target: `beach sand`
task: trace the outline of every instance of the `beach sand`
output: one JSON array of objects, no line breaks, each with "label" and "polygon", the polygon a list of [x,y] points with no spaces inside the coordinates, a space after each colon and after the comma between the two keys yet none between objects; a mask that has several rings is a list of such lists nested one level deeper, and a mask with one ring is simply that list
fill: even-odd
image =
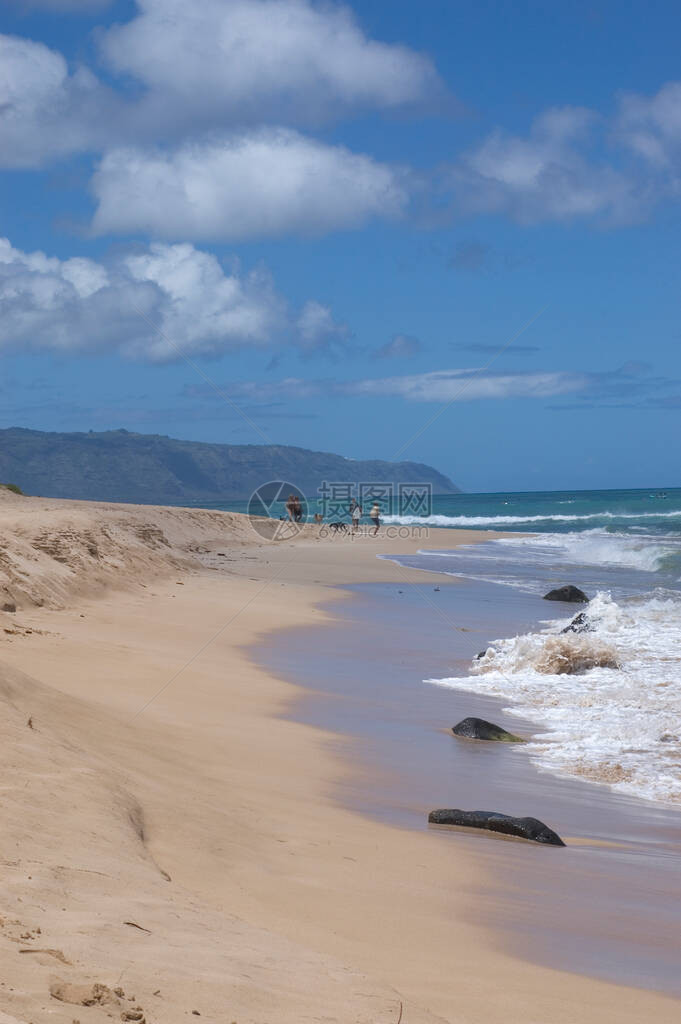
[{"label": "beach sand", "polygon": [[[469,845],[443,844],[436,833],[395,828],[340,807],[328,796],[334,782],[352,769],[337,738],[283,717],[298,690],[255,663],[250,651],[275,630],[329,621],[333,584],[424,578],[374,556],[473,541],[476,534],[432,530],[428,539],[320,539],[310,526],[294,541],[262,542],[245,519],[230,513],[26,499],[3,494],[0,503],[1,604],[17,607],[1,613],[0,679],[2,747],[0,938],[4,966],[0,987],[0,1022],[139,1020],[175,1024],[197,1014],[210,1021],[242,1024],[491,1022],[677,1021],[678,1000],[538,966],[501,951],[485,905],[485,925],[475,923],[475,904],[484,905],[488,877]],[[555,858],[561,851],[535,850]]]}]

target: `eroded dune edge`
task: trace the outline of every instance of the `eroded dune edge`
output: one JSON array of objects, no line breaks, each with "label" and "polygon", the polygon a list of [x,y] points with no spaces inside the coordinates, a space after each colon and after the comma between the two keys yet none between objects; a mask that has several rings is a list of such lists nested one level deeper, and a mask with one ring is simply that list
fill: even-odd
[{"label": "eroded dune edge", "polygon": [[[325,585],[357,579],[406,579],[410,574],[374,554],[422,545],[423,540],[324,545],[310,527],[293,542],[272,545],[254,535],[246,518],[228,513],[30,499],[0,493],[0,674],[2,781],[0,800],[0,950],[0,1022],[138,1020],[173,1024],[197,1015],[217,1023],[337,1022],[538,1021],[677,1019],[678,1002],[534,967],[497,950],[493,937],[476,925],[469,901],[484,898],[486,880],[471,857],[427,833],[406,833],[367,821],[337,807],[328,796],[331,782],[350,770],[322,733],[278,717],[296,691],[253,665],[247,649],[272,629],[323,621],[318,602],[331,596]],[[456,543],[449,531],[430,540],[434,547]]]}]

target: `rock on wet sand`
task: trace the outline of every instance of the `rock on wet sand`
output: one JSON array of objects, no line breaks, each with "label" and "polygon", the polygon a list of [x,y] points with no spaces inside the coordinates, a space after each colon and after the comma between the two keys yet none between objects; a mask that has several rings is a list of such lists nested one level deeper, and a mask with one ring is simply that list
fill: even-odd
[{"label": "rock on wet sand", "polygon": [[467,717],[452,728],[453,734],[463,738],[488,741],[519,743],[525,742],[522,738],[515,735],[494,724],[482,719],[474,717]]},{"label": "rock on wet sand", "polygon": [[531,817],[514,817],[497,812],[475,811],[466,811],[458,809],[438,809],[429,813],[428,820],[430,824],[455,826],[482,829],[552,846],[566,846],[559,835],[538,819]]}]

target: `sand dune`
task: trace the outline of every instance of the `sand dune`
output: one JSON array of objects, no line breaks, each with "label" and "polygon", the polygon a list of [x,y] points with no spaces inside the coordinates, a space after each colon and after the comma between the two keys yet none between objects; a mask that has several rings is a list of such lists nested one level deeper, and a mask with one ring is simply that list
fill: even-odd
[{"label": "sand dune", "polygon": [[202,541],[226,535],[232,545],[252,541],[254,536],[246,518],[225,512],[63,501],[19,496],[0,488],[0,604],[8,602],[28,606],[65,607],[79,597],[99,593],[108,588],[124,589],[172,571],[196,565],[196,556],[202,549]]}]

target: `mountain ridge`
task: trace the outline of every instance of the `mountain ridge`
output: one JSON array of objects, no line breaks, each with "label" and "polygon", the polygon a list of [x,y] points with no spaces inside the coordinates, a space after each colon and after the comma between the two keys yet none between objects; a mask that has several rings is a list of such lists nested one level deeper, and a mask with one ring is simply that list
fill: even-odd
[{"label": "mountain ridge", "polygon": [[18,485],[26,493],[47,497],[157,504],[215,502],[248,499],[254,490],[270,480],[284,480],[313,500],[322,481],[358,483],[424,483],[432,485],[433,493],[456,493],[460,489],[445,475],[424,463],[375,460],[355,460],[336,454],[283,445],[236,445],[181,440],[162,435],[133,433],[123,429],[99,432],[45,432],[19,427],[0,429],[0,480]]}]

